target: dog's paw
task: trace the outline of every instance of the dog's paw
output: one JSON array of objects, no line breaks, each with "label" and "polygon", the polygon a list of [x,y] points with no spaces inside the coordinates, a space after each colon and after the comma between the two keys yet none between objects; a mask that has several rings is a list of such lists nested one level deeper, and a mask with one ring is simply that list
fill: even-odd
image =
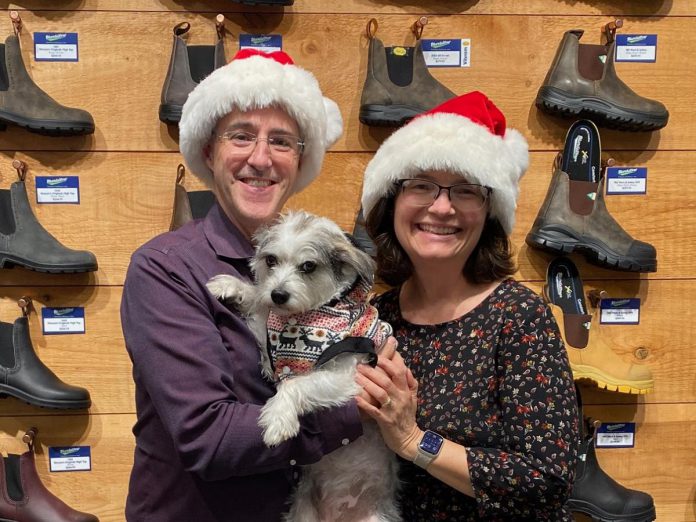
[{"label": "dog's paw", "polygon": [[299,433],[300,427],[299,419],[291,410],[269,407],[268,403],[262,410],[259,420],[259,425],[263,430],[263,439],[266,446],[271,447],[276,446],[285,441],[294,437]]},{"label": "dog's paw", "polygon": [[212,277],[206,284],[206,286],[213,296],[220,300],[227,302],[234,305],[239,305],[243,302],[247,283],[233,276],[223,274]]}]

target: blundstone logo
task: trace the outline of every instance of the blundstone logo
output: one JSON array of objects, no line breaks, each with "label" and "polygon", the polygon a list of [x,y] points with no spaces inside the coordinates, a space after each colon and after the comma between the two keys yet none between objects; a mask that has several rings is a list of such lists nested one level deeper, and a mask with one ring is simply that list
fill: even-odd
[{"label": "blundstone logo", "polygon": [[444,47],[450,44],[451,42],[451,40],[443,40],[445,41],[435,42],[431,43],[431,48],[434,49],[438,49],[442,47]]},{"label": "blundstone logo", "polygon": [[54,315],[59,316],[61,316],[69,314],[73,312],[74,310],[74,308],[62,308],[64,309],[60,309],[54,310]]},{"label": "blundstone logo", "polygon": [[607,431],[615,431],[621,429],[625,427],[625,424],[614,424],[610,425],[607,425],[606,427]]},{"label": "blundstone logo", "polygon": [[59,34],[49,35],[45,35],[46,41],[51,42],[57,41],[65,38],[68,35],[65,33],[61,33]]},{"label": "blundstone logo", "polygon": [[71,455],[80,451],[80,448],[70,448],[66,449],[62,449],[60,450],[60,454],[66,456]]},{"label": "blundstone logo", "polygon": [[638,43],[646,39],[647,39],[647,35],[641,35],[639,36],[627,37],[627,43],[632,44]]},{"label": "blundstone logo", "polygon": [[562,296],[563,294],[563,288],[562,275],[561,273],[557,273],[555,278],[556,290],[557,295]]},{"label": "blundstone logo", "polygon": [[635,173],[639,169],[635,168],[630,168],[628,169],[619,169],[618,171],[618,175],[621,176],[626,176]]},{"label": "blundstone logo", "polygon": [[580,148],[583,138],[582,136],[577,136],[574,141],[573,150],[573,161],[577,163],[578,156],[580,152]]},{"label": "blundstone logo", "polygon": [[591,193],[587,193],[588,200],[589,199],[595,202],[596,198],[596,192],[589,192]]},{"label": "blundstone logo", "polygon": [[260,37],[251,37],[251,42],[256,45],[265,43],[271,40],[271,36],[262,36]]},{"label": "blundstone logo", "polygon": [[629,303],[631,301],[628,299],[623,299],[625,300],[612,301],[612,305],[613,307],[617,307],[622,306]]},{"label": "blundstone logo", "polygon": [[50,179],[46,180],[46,183],[51,186],[55,185],[59,185],[64,183],[66,182],[68,178],[66,177],[60,177],[62,178]]}]

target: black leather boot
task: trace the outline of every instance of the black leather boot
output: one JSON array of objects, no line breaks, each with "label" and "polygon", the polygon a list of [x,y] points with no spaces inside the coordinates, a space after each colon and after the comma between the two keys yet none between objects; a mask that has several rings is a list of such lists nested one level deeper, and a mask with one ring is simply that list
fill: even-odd
[{"label": "black leather boot", "polygon": [[49,408],[64,409],[85,409],[90,407],[91,401],[89,392],[83,388],[66,384],[62,381],[38,358],[31,341],[26,311],[30,302],[29,298],[24,298],[24,315],[16,319],[13,324],[0,321],[0,394],[8,395],[37,406]]},{"label": "black leather boot", "polygon": [[205,217],[212,206],[215,202],[215,196],[211,190],[191,191],[187,191],[183,184],[185,175],[185,168],[181,163],[177,170],[177,176],[172,217],[169,230],[172,231],[177,229],[192,220]]},{"label": "black leather boot", "polygon": [[94,515],[77,511],[69,506],[49,491],[41,481],[36,469],[34,453],[34,439],[38,431],[36,428],[30,428],[23,437],[24,442],[28,444],[28,451],[20,455],[10,454],[0,460],[0,507],[0,521],[17,522],[97,522],[100,520]]},{"label": "black leather boot", "polygon": [[586,425],[587,433],[580,446],[578,465],[576,469],[576,476],[571,496],[567,504],[570,511],[583,513],[600,522],[649,522],[655,520],[656,514],[653,499],[649,494],[640,491],[628,489],[614,480],[601,469],[597,460],[594,444],[594,433],[598,423],[592,426],[586,418]]},{"label": "black leather boot", "polygon": [[64,246],[38,222],[30,206],[25,184],[26,164],[16,159],[12,165],[18,170],[19,181],[13,183],[10,189],[0,189],[0,268],[16,265],[42,272],[65,273],[85,272],[98,270],[96,256],[88,251],[73,250]]},{"label": "black leather boot", "polygon": [[5,130],[7,123],[25,127],[28,131],[44,135],[59,136],[90,134],[94,132],[94,122],[92,116],[85,110],[63,106],[54,100],[34,83],[27,71],[22,58],[18,36],[12,35],[6,38],[4,45],[0,43],[0,130]]}]

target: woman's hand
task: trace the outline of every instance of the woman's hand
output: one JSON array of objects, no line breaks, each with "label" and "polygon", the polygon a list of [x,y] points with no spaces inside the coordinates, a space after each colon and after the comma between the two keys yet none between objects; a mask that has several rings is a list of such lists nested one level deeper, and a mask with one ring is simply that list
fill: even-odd
[{"label": "woman's hand", "polygon": [[386,444],[393,451],[408,460],[414,460],[417,451],[416,446],[422,434],[415,421],[417,405],[417,382],[399,354],[395,353],[391,359],[379,357],[376,369],[362,364],[355,379],[365,392],[357,397],[357,404],[361,411],[377,422]]}]

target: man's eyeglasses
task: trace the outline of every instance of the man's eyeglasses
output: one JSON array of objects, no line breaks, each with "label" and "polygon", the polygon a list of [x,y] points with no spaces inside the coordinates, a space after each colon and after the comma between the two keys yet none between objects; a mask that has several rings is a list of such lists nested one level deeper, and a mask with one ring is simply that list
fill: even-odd
[{"label": "man's eyeglasses", "polygon": [[265,138],[260,138],[256,135],[249,132],[238,130],[232,130],[216,136],[217,139],[225,141],[241,153],[251,154],[259,141],[265,141],[268,145],[272,153],[285,156],[292,155],[301,155],[304,149],[305,142],[296,136],[280,134],[272,134]]},{"label": "man's eyeglasses", "polygon": [[432,181],[414,178],[415,179],[401,179],[395,183],[401,188],[403,202],[415,206],[431,206],[443,190],[447,192],[452,206],[463,211],[473,211],[483,208],[493,189],[483,185],[468,183],[460,183],[449,186],[442,186]]}]

